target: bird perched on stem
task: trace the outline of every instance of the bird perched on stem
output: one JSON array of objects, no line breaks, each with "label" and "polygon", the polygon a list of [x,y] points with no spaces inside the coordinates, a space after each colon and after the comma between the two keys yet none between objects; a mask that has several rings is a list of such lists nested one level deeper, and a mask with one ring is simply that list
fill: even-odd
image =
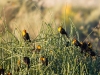
[{"label": "bird perched on stem", "polygon": [[84,53],[89,53],[91,57],[92,56],[96,56],[96,53],[93,51],[92,46],[90,42],[86,43],[88,42],[81,42],[81,47],[80,47],[81,49],[81,53],[86,52]]},{"label": "bird perched on stem", "polygon": [[87,53],[91,55],[89,56],[96,56],[95,52],[93,51],[92,46],[90,42],[86,43],[88,42],[80,42],[76,39],[73,39],[72,43],[76,46],[78,47],[78,45],[81,49],[81,53],[85,53],[86,54]]},{"label": "bird perched on stem", "polygon": [[24,63],[28,66],[28,70],[30,67],[30,61],[29,57],[24,57],[23,59]]},{"label": "bird perched on stem", "polygon": [[0,75],[4,75],[4,74],[5,68],[4,70],[1,66],[0,69]]},{"label": "bird perched on stem", "polygon": [[42,62],[42,64],[47,66],[48,64],[48,58],[45,58],[43,55],[40,59]]},{"label": "bird perched on stem", "polygon": [[7,75],[12,75],[12,73],[8,72]]},{"label": "bird perched on stem", "polygon": [[27,41],[31,42],[30,37],[26,30],[23,30],[22,33],[23,38],[26,42]]},{"label": "bird perched on stem", "polygon": [[38,53],[40,52],[41,48],[41,47],[42,46],[38,45],[35,52]]},{"label": "bird perched on stem", "polygon": [[81,48],[80,46],[82,54],[84,52],[88,52],[92,51],[92,48],[90,48],[90,44],[89,44],[86,42],[81,42]]},{"label": "bird perched on stem", "polygon": [[76,39],[73,39],[72,43],[76,46],[80,46],[79,47],[81,46],[80,42]]},{"label": "bird perched on stem", "polygon": [[58,28],[58,31],[62,34],[67,36],[68,39],[68,35],[64,28],[63,29],[60,25]]}]

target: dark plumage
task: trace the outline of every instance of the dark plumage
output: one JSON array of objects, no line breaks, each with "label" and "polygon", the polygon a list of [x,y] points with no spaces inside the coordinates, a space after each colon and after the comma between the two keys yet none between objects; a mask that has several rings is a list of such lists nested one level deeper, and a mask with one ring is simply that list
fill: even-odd
[{"label": "dark plumage", "polygon": [[24,40],[27,41],[31,42],[29,34],[25,31],[27,30],[23,30],[22,35]]},{"label": "dark plumage", "polygon": [[30,38],[28,33],[26,33],[23,37],[25,41],[28,40],[30,41]]},{"label": "dark plumage", "polygon": [[72,43],[76,46],[80,46],[79,47],[81,46],[80,42],[76,39],[73,39]]},{"label": "dark plumage", "polygon": [[46,67],[48,64],[48,58],[46,58]]},{"label": "dark plumage", "polygon": [[42,64],[47,66],[48,64],[48,58],[45,58],[44,56],[39,59],[42,61]]},{"label": "dark plumage", "polygon": [[2,68],[0,68],[0,75],[4,75],[4,71],[6,71]]},{"label": "dark plumage", "polygon": [[90,43],[84,42],[82,42],[81,44],[81,48],[80,46],[82,52],[85,51],[83,52],[88,52],[92,51],[92,47]]},{"label": "dark plumage", "polygon": [[63,29],[60,25],[58,28],[58,31],[62,34],[66,35],[68,39],[68,35],[64,28]]},{"label": "dark plumage", "polygon": [[92,56],[96,56],[95,52],[94,51],[90,51],[90,55]]},{"label": "dark plumage", "polygon": [[88,46],[86,42],[82,42],[81,45],[80,49],[81,47],[81,53],[86,52],[87,52]]},{"label": "dark plumage", "polygon": [[23,60],[28,67],[29,70],[30,67],[30,61],[29,57],[24,57]]}]

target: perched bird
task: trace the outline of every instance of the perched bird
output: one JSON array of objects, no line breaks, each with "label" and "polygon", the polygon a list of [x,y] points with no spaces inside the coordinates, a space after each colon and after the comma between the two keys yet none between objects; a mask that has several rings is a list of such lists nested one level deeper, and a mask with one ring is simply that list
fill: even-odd
[{"label": "perched bird", "polygon": [[80,42],[76,39],[73,39],[72,43],[76,46],[80,46],[79,47],[81,46]]},{"label": "perched bird", "polygon": [[86,52],[87,52],[87,50],[88,46],[86,42],[81,42],[81,48],[80,46],[81,50],[81,53]]},{"label": "perched bird", "polygon": [[83,42],[81,42],[81,46],[80,49],[81,47],[81,52],[88,52],[92,51],[92,47],[91,43]]},{"label": "perched bird", "polygon": [[23,38],[26,42],[27,41],[31,42],[29,34],[25,31],[27,30],[23,30],[22,33]]},{"label": "perched bird", "polygon": [[39,53],[41,49],[41,46],[39,44],[36,49],[36,53]]},{"label": "perched bird", "polygon": [[43,55],[40,59],[42,62],[42,64],[47,66],[48,64],[48,58],[45,58]]},{"label": "perched bird", "polygon": [[30,67],[30,61],[29,57],[24,57],[23,59],[24,63],[28,66],[28,70]]},{"label": "perched bird", "polygon": [[8,72],[7,75],[12,75],[12,73]]},{"label": "perched bird", "polygon": [[94,51],[92,50],[92,46],[90,42],[80,42],[76,39],[73,39],[72,43],[76,46],[79,46],[81,49],[81,53],[85,53],[86,54],[87,53],[91,55],[89,56],[95,56],[96,55]]},{"label": "perched bird", "polygon": [[92,48],[92,44],[89,42],[87,43],[88,47],[88,48]]},{"label": "perched bird", "polygon": [[96,54],[92,49],[92,45],[89,41],[88,43],[88,49],[90,52],[91,57],[92,56],[96,56]]},{"label": "perched bird", "polygon": [[96,53],[93,51],[92,46],[90,42],[86,43],[88,42],[82,42],[81,45],[80,49],[81,47],[81,53],[84,53],[82,52],[90,54],[90,56],[96,56]]},{"label": "perched bird", "polygon": [[62,34],[66,35],[68,39],[68,35],[65,30],[66,29],[63,29],[60,25],[58,28],[58,31]]},{"label": "perched bird", "polygon": [[92,56],[96,56],[95,52],[94,51],[90,51],[90,55]]},{"label": "perched bird", "polygon": [[1,66],[0,69],[0,75],[4,75],[4,74],[5,68],[4,70]]}]

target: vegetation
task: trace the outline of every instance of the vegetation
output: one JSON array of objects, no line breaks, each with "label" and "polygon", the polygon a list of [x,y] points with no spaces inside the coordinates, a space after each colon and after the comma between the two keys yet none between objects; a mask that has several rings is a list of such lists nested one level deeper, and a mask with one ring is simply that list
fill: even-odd
[{"label": "vegetation", "polygon": [[[21,0],[12,0],[8,1],[1,1],[0,8],[0,75],[2,74],[9,75],[100,75],[100,58],[99,54],[100,46],[100,25],[99,21],[100,17],[100,12],[99,14],[100,9],[95,7],[94,6],[88,9],[80,7],[75,7],[69,4],[65,5],[50,7],[45,6],[45,3],[40,0],[25,0],[27,1]],[[6,2],[5,6],[3,6],[1,2]]]},{"label": "vegetation", "polygon": [[[33,40],[32,39],[30,43],[29,41],[23,39],[22,34],[21,37],[20,42],[6,27],[6,35],[5,40],[1,35],[0,40],[0,64],[1,68],[0,70],[1,72],[3,68],[6,74],[9,73],[9,74],[12,73],[12,75],[49,75],[100,75],[100,58],[97,56],[99,55],[93,56],[92,56],[87,53],[81,53],[81,48],[73,44],[72,39],[73,41],[74,35],[75,35],[76,35],[76,39],[79,40],[79,35],[77,31],[77,30],[72,22],[71,21],[70,30],[69,36],[68,33],[66,38],[66,34],[64,34],[66,31],[60,27],[60,29],[58,29],[54,30],[51,26],[51,24],[48,24],[44,22],[42,25],[39,35]],[[58,30],[60,31],[60,33],[57,31]],[[62,27],[64,27],[63,24]],[[75,32],[75,34],[73,33]],[[20,32],[19,34],[21,34]]]}]

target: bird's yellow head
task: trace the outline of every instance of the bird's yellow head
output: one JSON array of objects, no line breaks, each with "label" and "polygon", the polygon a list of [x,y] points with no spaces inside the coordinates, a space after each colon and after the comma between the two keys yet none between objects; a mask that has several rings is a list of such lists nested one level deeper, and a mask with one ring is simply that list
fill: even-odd
[{"label": "bird's yellow head", "polygon": [[92,45],[89,41],[88,43],[88,47],[91,48],[92,48]]},{"label": "bird's yellow head", "polygon": [[81,45],[83,45],[83,42],[80,42]]},{"label": "bird's yellow head", "polygon": [[40,44],[39,46],[38,44],[37,49],[40,50],[41,48]]},{"label": "bird's yellow head", "polygon": [[40,58],[41,61],[45,61],[45,58],[43,57]]},{"label": "bird's yellow head", "polygon": [[8,75],[12,75],[9,71],[7,74]]},{"label": "bird's yellow head", "polygon": [[22,36],[24,36],[26,34],[26,30],[24,29],[22,32]]},{"label": "bird's yellow head", "polygon": [[58,28],[59,33],[61,31],[62,27],[60,25]]},{"label": "bird's yellow head", "polygon": [[76,43],[76,39],[73,39],[72,43],[75,44]]}]

